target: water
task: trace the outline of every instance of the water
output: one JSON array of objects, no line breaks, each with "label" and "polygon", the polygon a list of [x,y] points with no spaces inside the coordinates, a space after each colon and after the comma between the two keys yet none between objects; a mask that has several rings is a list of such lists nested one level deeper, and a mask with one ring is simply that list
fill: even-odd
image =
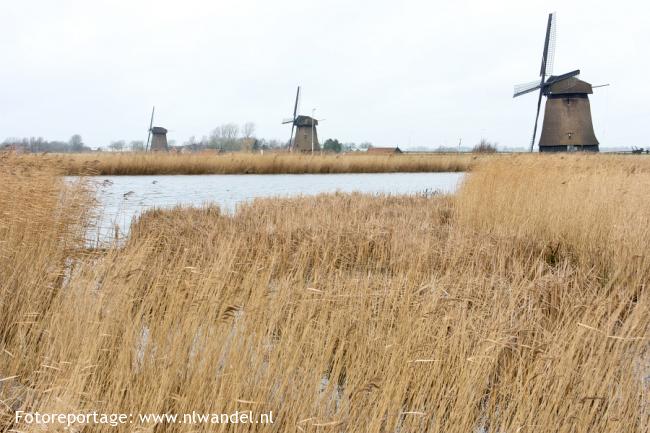
[{"label": "water", "polygon": [[109,239],[114,236],[116,225],[122,235],[127,234],[131,220],[148,208],[165,208],[181,205],[201,206],[208,203],[215,203],[223,210],[231,213],[235,211],[238,204],[262,197],[286,197],[338,192],[358,192],[374,194],[383,193],[389,194],[454,193],[464,173],[373,173],[369,174],[315,174],[293,175],[164,175],[142,176],[102,176],[93,178],[93,182],[98,185],[98,197],[100,204],[100,216],[97,235],[99,239]]}]

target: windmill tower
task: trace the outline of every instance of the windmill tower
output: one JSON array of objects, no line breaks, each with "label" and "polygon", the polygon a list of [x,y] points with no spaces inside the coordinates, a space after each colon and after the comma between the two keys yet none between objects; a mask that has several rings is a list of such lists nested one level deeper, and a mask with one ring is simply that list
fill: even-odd
[{"label": "windmill tower", "polygon": [[298,85],[294,107],[293,116],[291,119],[286,119],[281,123],[286,124],[292,123],[292,127],[289,144],[290,151],[309,152],[320,151],[320,146],[318,140],[316,125],[318,125],[318,119],[309,116],[297,115],[300,96],[300,87]]},{"label": "windmill tower", "polygon": [[155,111],[155,107],[153,107],[150,122],[147,141],[146,145],[145,150],[156,151],[165,151],[165,152],[169,150],[167,141],[166,134],[168,130],[162,127],[157,126],[153,126],[154,115]]},{"label": "windmill tower", "polygon": [[531,153],[534,147],[541,104],[543,95],[547,98],[541,136],[538,144],[540,152],[554,152],[572,150],[599,151],[599,144],[594,132],[588,95],[593,93],[593,88],[591,84],[576,78],[580,73],[580,69],[557,76],[553,75],[553,65],[555,46],[555,33],[556,25],[555,14],[551,13],[548,18],[545,41],[540,72],[540,79],[530,83],[515,86],[513,98],[539,89],[537,109],[530,149]]}]

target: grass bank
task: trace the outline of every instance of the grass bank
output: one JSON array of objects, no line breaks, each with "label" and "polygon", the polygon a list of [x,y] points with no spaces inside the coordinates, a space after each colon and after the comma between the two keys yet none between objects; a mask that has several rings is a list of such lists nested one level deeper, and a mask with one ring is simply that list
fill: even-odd
[{"label": "grass bank", "polygon": [[[498,158],[477,166],[455,197],[372,197],[340,194],[307,198],[258,200],[228,217],[215,208],[150,211],[135,224],[125,246],[92,255],[80,248],[78,227],[91,203],[81,187],[65,186],[52,173],[14,168],[0,171],[2,225],[0,231],[0,306],[0,380],[0,431],[28,431],[30,426],[12,424],[15,409],[56,412],[93,411],[113,413],[274,412],[275,424],[239,426],[245,431],[448,432],[645,432],[650,420],[648,401],[650,366],[650,256],[646,253],[650,238],[650,168],[642,159],[552,158]],[[92,427],[92,432],[155,431],[154,424]],[[233,426],[196,425],[192,431],[231,431]],[[171,424],[155,427],[170,432],[188,431],[186,426]]]},{"label": "grass bank", "polygon": [[296,154],[268,153],[264,155],[240,153],[219,154],[207,152],[190,154],[136,153],[103,153],[64,155],[55,157],[59,164],[65,168],[67,174],[131,175],[186,174],[296,174],[315,173],[319,174],[336,173],[420,172],[456,172],[469,170],[479,157],[472,155],[453,155],[449,154],[431,155],[318,155],[314,156]]}]

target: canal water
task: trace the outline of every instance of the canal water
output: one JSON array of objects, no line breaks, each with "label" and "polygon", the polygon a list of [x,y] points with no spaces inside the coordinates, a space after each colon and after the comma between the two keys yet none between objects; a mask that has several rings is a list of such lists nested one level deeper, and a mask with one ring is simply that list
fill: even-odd
[{"label": "canal water", "polygon": [[339,192],[358,192],[372,194],[390,194],[395,195],[437,193],[454,193],[464,173],[366,173],[360,174],[249,175],[163,175],[141,176],[100,176],[92,178],[92,182],[97,185],[100,215],[94,239],[114,238],[116,227],[121,236],[127,234],[131,220],[145,210],[152,208],[167,208],[179,205],[201,206],[210,203],[217,204],[225,212],[234,212],[238,204],[262,197],[287,197]]}]

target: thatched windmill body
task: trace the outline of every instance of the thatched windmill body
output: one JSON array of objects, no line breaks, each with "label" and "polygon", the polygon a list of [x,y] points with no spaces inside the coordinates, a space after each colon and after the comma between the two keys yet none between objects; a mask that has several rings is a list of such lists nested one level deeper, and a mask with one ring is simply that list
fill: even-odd
[{"label": "thatched windmill body", "polygon": [[147,141],[146,145],[145,150],[156,151],[168,151],[169,149],[166,135],[168,130],[162,127],[157,126],[153,126],[155,107],[153,107],[150,122]]},{"label": "thatched windmill body", "polygon": [[537,109],[530,149],[532,152],[535,142],[539,115],[543,95],[547,98],[541,136],[539,142],[539,152],[552,152],[572,150],[599,151],[599,144],[594,132],[588,95],[593,93],[593,88],[591,84],[576,78],[580,73],[579,69],[558,76],[552,75],[555,44],[555,13],[549,14],[539,79],[531,83],[515,86],[514,97],[539,90]]},{"label": "thatched windmill body", "polygon": [[300,97],[300,86],[298,86],[294,106],[293,117],[285,120],[281,123],[286,124],[292,123],[292,127],[289,144],[290,151],[307,152],[311,152],[320,151],[320,146],[318,140],[317,130],[318,120],[312,117],[303,115],[298,115],[298,108]]}]

